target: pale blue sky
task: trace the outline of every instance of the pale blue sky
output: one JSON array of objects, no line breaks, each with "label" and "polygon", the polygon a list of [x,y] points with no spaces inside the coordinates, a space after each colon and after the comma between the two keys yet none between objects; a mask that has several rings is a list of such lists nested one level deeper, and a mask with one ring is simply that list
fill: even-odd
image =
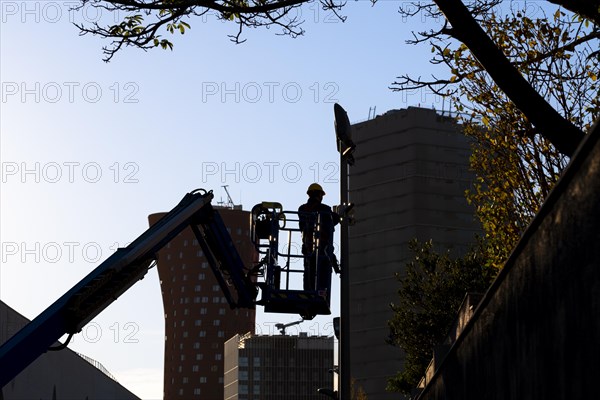
[{"label": "pale blue sky", "polygon": [[[2,177],[0,298],[27,317],[32,319],[115,250],[114,244],[125,245],[147,229],[147,214],[171,209],[187,191],[200,187],[214,190],[218,199],[226,197],[220,185],[227,184],[236,204],[241,201],[246,209],[263,200],[279,201],[292,210],[304,201],[306,187],[317,179],[329,194],[324,200],[332,205],[338,202],[337,161],[333,127],[333,102],[339,102],[347,109],[351,121],[364,120],[375,105],[378,113],[414,105],[441,107],[441,102],[425,91],[406,94],[394,93],[387,88],[400,74],[426,75],[431,73],[429,46],[416,47],[403,44],[413,31],[437,26],[439,22],[418,16],[406,22],[396,13],[400,1],[381,1],[374,7],[367,1],[351,2],[345,7],[346,23],[328,22],[331,17],[312,4],[302,7],[306,35],[295,39],[275,35],[276,29],[247,30],[245,44],[235,45],[226,37],[237,29],[212,18],[191,20],[192,29],[184,35],[174,34],[175,51],[124,49],[108,64],[102,62],[102,40],[89,36],[79,37],[77,29],[69,22],[69,2],[1,0],[0,57],[2,96],[0,119]],[[155,269],[103,313],[69,346],[101,362],[129,389],[144,399],[162,399],[163,311],[157,274]],[[257,323],[263,333],[273,333],[273,323],[296,321],[295,315],[266,315],[259,311]],[[329,316],[301,324],[301,330],[332,335]]]}]

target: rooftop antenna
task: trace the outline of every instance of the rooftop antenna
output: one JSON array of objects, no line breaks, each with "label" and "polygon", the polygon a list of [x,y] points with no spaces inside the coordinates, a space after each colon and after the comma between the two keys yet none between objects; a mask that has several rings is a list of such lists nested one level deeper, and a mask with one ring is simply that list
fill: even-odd
[{"label": "rooftop antenna", "polygon": [[369,108],[369,114],[368,119],[374,119],[376,116],[376,106]]},{"label": "rooftop antenna", "polygon": [[446,97],[442,96],[442,116],[446,115],[445,114],[445,98]]},{"label": "rooftop antenna", "polygon": [[226,204],[228,208],[234,209],[234,203],[230,194],[227,188],[228,188],[228,185],[222,185],[227,195],[228,200]]}]

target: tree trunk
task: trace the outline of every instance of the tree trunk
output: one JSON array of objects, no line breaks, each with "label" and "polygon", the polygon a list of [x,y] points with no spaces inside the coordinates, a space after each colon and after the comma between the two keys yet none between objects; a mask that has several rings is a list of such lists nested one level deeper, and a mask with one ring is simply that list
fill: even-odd
[{"label": "tree trunk", "polygon": [[569,121],[562,117],[526,80],[488,36],[464,5],[461,0],[434,0],[452,26],[451,35],[465,44],[498,86],[536,128],[542,136],[549,140],[562,154],[572,156],[585,134]]},{"label": "tree trunk", "polygon": [[548,0],[549,2],[554,4],[559,5],[585,18],[589,19],[595,23],[596,25],[600,25],[600,2],[597,0]]}]

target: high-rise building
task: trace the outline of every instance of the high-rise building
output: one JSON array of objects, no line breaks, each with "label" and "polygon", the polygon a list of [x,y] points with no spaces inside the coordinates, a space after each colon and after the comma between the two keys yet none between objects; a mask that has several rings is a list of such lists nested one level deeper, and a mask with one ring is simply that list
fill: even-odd
[{"label": "high-rise building", "polygon": [[276,335],[272,336],[255,336],[249,333],[244,335],[236,335],[225,343],[225,377],[224,400],[321,400],[326,397],[316,391],[320,389],[333,390],[333,350],[334,342],[333,337],[321,336],[309,336],[305,333],[301,333],[297,336]]},{"label": "high-rise building", "polygon": [[407,243],[414,238],[424,241],[432,239],[437,249],[450,249],[456,254],[461,253],[471,245],[480,228],[474,217],[474,210],[466,203],[465,192],[472,182],[469,166],[470,146],[453,119],[442,116],[432,110],[410,107],[402,110],[393,110],[373,119],[353,125],[353,139],[356,145],[355,165],[350,168],[350,201],[355,202],[356,224],[349,229],[350,261],[350,325],[351,373],[357,385],[362,386],[370,400],[399,399],[398,394],[389,393],[385,390],[388,378],[402,369],[404,356],[400,350],[385,343],[390,332],[386,322],[393,316],[389,304],[396,300],[399,283],[394,274],[403,272],[410,254]]},{"label": "high-rise building", "polygon": [[[98,362],[66,348],[60,351],[48,351],[39,357],[0,390],[0,399],[6,400],[37,399],[111,399],[134,400],[139,398],[118,383],[112,375]],[[23,316],[0,300],[0,346],[30,322]]]},{"label": "high-rise building", "polygon": [[[223,400],[223,367],[224,341],[236,334],[255,330],[255,310],[247,309],[239,309],[231,310],[192,230],[188,227],[159,252],[157,265],[162,293],[165,321],[164,399],[181,399]],[[257,261],[257,254],[250,240],[250,213],[242,210],[240,205],[229,208],[215,206],[222,218],[245,265],[250,266]],[[151,225],[157,222],[165,213],[159,213],[148,216]]]}]

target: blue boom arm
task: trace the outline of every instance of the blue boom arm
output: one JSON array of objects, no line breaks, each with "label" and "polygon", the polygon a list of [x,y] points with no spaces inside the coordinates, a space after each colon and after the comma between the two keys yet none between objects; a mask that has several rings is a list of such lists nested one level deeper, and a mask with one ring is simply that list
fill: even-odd
[{"label": "blue boom arm", "polygon": [[[187,226],[191,226],[207,256],[217,279],[231,307],[254,308],[257,291],[256,285],[247,275],[243,264],[222,220],[210,203],[213,197],[212,192],[196,191],[186,195],[177,206],[125,248],[119,249],[82,280],[0,347],[0,388],[4,386],[66,334],[72,335],[81,331],[84,326],[138,281],[144,277],[156,257],[156,253]],[[228,283],[235,287],[235,293],[231,292]]]}]

